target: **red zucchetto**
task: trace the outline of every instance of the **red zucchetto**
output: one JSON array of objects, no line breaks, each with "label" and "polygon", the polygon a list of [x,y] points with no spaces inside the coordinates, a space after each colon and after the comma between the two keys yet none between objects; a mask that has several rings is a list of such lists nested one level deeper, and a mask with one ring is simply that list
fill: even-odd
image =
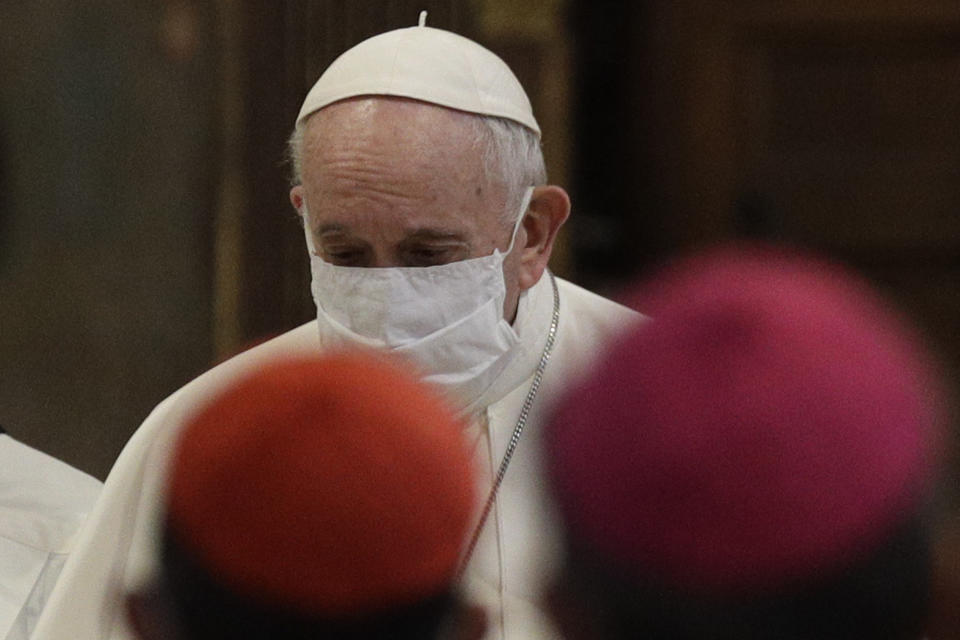
[{"label": "red zucchetto", "polygon": [[253,372],[219,394],[188,423],[178,441],[170,468],[167,523],[206,571],[236,593],[308,615],[337,617],[368,613],[412,603],[450,588],[474,506],[472,462],[462,443],[461,426],[440,398],[392,361],[367,352],[342,352],[316,357],[277,361]]}]

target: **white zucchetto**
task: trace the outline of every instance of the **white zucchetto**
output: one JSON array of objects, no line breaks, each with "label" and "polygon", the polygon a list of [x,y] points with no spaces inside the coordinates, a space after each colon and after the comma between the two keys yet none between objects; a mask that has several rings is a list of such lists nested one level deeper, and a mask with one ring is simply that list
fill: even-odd
[{"label": "white zucchetto", "polygon": [[448,31],[420,25],[394,30],[371,37],[343,53],[329,66],[309,92],[300,110],[297,120],[297,127],[311,114],[335,102],[356,96],[381,95],[404,97],[471,113],[505,118],[518,122],[540,135],[540,130],[525,91],[506,63],[489,50],[468,39]]}]

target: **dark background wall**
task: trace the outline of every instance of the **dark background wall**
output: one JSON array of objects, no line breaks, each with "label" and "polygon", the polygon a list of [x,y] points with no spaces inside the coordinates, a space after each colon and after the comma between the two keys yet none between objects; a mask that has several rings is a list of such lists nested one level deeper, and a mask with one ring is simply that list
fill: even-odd
[{"label": "dark background wall", "polygon": [[[778,2],[677,0],[606,5],[607,12],[584,0],[571,5],[575,69],[573,195],[580,208],[571,222],[575,274],[581,281],[614,291],[630,274],[642,273],[673,252],[732,238],[767,238],[814,250],[843,262],[870,279],[916,326],[938,356],[955,392],[960,381],[960,74],[960,3],[935,1]],[[950,455],[957,466],[956,444]]]},{"label": "dark background wall", "polygon": [[527,86],[545,133],[544,144],[552,179],[571,188],[575,210],[554,262],[555,271],[609,294],[674,252],[730,237],[773,237],[830,254],[868,275],[922,330],[956,384],[960,360],[960,129],[960,6],[954,0],[822,2],[729,0],[624,2],[485,0],[279,0],[275,2],[174,0],[33,0],[0,5],[0,421],[20,438],[103,478],[126,439],[159,400],[219,359],[312,317],[309,276],[297,220],[288,204],[284,143],[302,98],[319,73],[340,51],[378,31],[415,24],[420,9],[429,9],[428,23],[477,38],[505,57]]},{"label": "dark background wall", "polygon": [[0,144],[2,151],[0,209],[0,421],[12,435],[103,478],[130,434],[154,403],[211,362],[212,222],[216,193],[216,53],[210,17],[198,5],[112,0],[40,0],[0,3]]}]

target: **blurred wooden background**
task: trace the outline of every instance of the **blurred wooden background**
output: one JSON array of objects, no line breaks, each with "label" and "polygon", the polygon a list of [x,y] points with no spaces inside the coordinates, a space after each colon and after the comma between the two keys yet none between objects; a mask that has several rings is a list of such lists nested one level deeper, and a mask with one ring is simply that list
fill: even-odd
[{"label": "blurred wooden background", "polygon": [[742,0],[618,2],[489,0],[279,0],[275,2],[174,0],[35,0],[0,5],[0,421],[12,434],[102,478],[131,433],[158,401],[219,359],[313,317],[308,268],[297,219],[289,204],[285,144],[301,100],[320,72],[341,51],[378,31],[415,24],[420,9],[429,10],[428,24],[475,37],[505,58],[527,87],[540,121],[551,178],[570,189],[575,208],[553,267],[561,274],[612,295],[627,281],[676,251],[731,237],[771,237],[825,251],[865,273],[921,328],[957,387],[960,353],[960,6],[955,0],[750,1]]}]

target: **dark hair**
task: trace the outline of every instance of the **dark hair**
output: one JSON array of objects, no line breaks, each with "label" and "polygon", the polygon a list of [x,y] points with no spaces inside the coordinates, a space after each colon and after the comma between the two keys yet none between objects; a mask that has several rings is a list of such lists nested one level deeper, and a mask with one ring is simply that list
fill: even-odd
[{"label": "dark hair", "polygon": [[636,577],[602,559],[591,548],[571,542],[564,587],[572,597],[582,600],[608,638],[669,638],[673,640],[743,640],[753,638],[775,638],[779,640],[848,640],[860,638],[874,640],[902,640],[922,637],[931,597],[931,565],[928,525],[921,516],[911,517],[900,522],[873,553],[827,575],[763,595],[713,594],[705,596]]},{"label": "dark hair", "polygon": [[197,560],[194,555],[168,527],[162,541],[160,588],[178,627],[188,640],[242,639],[299,640],[349,640],[391,638],[412,640],[437,637],[442,624],[455,607],[455,597],[450,589],[408,606],[374,612],[369,615],[335,618],[309,614],[262,601],[229,588],[218,581]]}]

